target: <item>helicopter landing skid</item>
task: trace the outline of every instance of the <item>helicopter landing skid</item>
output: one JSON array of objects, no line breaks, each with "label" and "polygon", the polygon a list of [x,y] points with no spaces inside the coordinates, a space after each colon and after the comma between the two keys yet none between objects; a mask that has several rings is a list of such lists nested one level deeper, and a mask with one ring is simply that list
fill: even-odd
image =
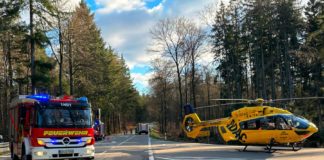
[{"label": "helicopter landing skid", "polygon": [[279,149],[278,148],[274,149],[271,147],[273,147],[272,145],[268,145],[263,149],[268,150],[268,153],[272,153],[278,150],[287,151],[294,151],[296,152],[302,149],[302,143],[294,143],[290,146],[291,148],[292,149],[288,149],[289,147],[286,149],[281,149],[283,148]]},{"label": "helicopter landing skid", "polygon": [[[240,152],[259,152],[261,151],[253,150],[247,150],[248,145],[244,145],[246,146],[242,149],[236,149]],[[276,149],[272,149],[272,145],[271,147],[269,146],[267,146],[267,147],[263,149],[268,150],[266,153],[273,153],[277,150]],[[263,152],[262,150],[261,152]]]},{"label": "helicopter landing skid", "polygon": [[274,146],[272,145],[268,145],[263,149],[268,151],[265,153],[273,153],[278,150],[276,149],[271,148]]},{"label": "helicopter landing skid", "polygon": [[249,146],[247,145],[245,145],[244,149],[240,150],[242,149],[238,149],[238,151],[242,152],[246,152],[247,150],[245,149]]},{"label": "helicopter landing skid", "polygon": [[292,150],[296,152],[297,151],[301,150],[303,146],[304,141],[297,143],[293,143],[292,146]]}]

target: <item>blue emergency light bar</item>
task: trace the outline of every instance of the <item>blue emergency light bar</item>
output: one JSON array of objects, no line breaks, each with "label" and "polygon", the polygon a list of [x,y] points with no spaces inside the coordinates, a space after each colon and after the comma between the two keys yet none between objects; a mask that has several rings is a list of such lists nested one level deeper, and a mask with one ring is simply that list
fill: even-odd
[{"label": "blue emergency light bar", "polygon": [[88,103],[88,98],[86,97],[79,97],[81,98],[77,98],[78,101],[82,103]]},{"label": "blue emergency light bar", "polygon": [[44,101],[49,101],[50,99],[50,95],[44,94],[37,94],[35,95],[30,95],[26,96],[26,98],[35,99],[35,100]]},{"label": "blue emergency light bar", "polygon": [[[44,102],[48,102],[51,98],[51,96],[47,94],[36,94],[34,95],[29,95],[25,97],[28,98],[33,99]],[[88,103],[88,98],[86,97],[79,97],[81,98],[77,98],[76,100],[81,103]]]}]

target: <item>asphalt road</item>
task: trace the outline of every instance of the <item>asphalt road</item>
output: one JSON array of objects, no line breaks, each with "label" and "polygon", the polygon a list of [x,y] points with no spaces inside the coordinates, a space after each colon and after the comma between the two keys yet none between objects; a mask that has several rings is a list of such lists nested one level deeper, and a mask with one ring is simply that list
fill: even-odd
[{"label": "asphalt road", "polygon": [[[96,152],[95,159],[98,160],[191,160],[195,159],[200,160],[239,160],[262,159],[277,159],[288,160],[292,159],[301,160],[324,160],[324,148],[305,148],[297,152],[284,150],[278,150],[274,153],[265,153],[263,149],[265,147],[248,147],[248,152],[239,152],[238,149],[242,149],[242,146],[218,145],[209,144],[176,142],[153,139],[150,138],[146,135],[120,135],[116,136],[112,136],[103,141],[97,142],[96,145]],[[9,156],[4,154],[0,159],[8,160]]]}]

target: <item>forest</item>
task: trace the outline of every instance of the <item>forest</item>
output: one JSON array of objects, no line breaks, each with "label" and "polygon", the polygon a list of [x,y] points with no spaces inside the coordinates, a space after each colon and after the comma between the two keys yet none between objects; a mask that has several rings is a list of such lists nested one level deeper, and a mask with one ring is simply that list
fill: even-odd
[{"label": "forest", "polygon": [[[181,134],[180,129],[180,122],[183,116],[182,106],[189,103],[200,108],[196,110],[200,115],[201,119],[221,118],[233,111],[237,106],[224,105],[211,99],[220,98],[238,99],[242,98],[251,99],[261,98],[269,100],[276,99],[302,97],[323,97],[324,89],[324,2],[320,0],[309,0],[304,5],[298,0],[231,0],[229,3],[218,1],[201,9],[197,17],[181,17],[161,19],[151,30],[151,38],[154,45],[150,51],[163,57],[152,61],[153,76],[150,80],[151,90],[148,103],[149,114],[156,115],[154,120],[159,122],[160,132],[172,136]],[[320,130],[314,137],[321,138],[320,142],[324,143],[323,106],[323,100],[317,99],[308,100],[291,100],[269,105],[285,108],[298,115],[302,115],[316,124]],[[202,63],[201,59],[207,58],[205,52],[213,54],[213,61],[209,63]],[[196,22],[194,18],[199,19],[205,23],[203,25]],[[213,104],[215,107],[202,108]]]},{"label": "forest", "polygon": [[[56,0],[0,0],[0,39],[1,43],[0,48],[0,134],[6,136],[9,119],[7,113],[9,105],[11,100],[18,95],[23,95],[35,93],[47,93],[53,96],[72,95],[76,97],[84,96],[88,97],[93,108],[101,108],[103,121],[106,125],[108,133],[119,133],[131,122],[139,121],[141,117],[135,115],[134,112],[138,112],[143,110],[144,103],[138,92],[133,86],[129,71],[122,54],[118,53],[104,42],[100,30],[96,25],[94,19],[94,15],[83,0],[74,10],[64,7],[68,1]],[[23,11],[29,11],[25,14],[29,15],[30,23],[23,20],[21,16]]]},{"label": "forest", "polygon": [[[154,75],[149,79],[150,91],[141,95],[134,87],[129,69],[122,54],[104,41],[99,28],[95,23],[94,16],[84,0],[74,9],[67,7],[68,0],[0,0],[0,134],[5,136],[7,132],[8,117],[7,112],[11,100],[18,95],[37,93],[46,93],[56,96],[68,95],[88,97],[93,108],[102,108],[103,121],[106,125],[108,133],[119,133],[129,125],[133,125],[138,122],[157,122],[160,131],[170,137],[181,135],[180,123],[183,116],[183,106],[190,103],[194,106],[202,119],[220,118],[228,115],[236,106],[225,105],[212,99],[218,98],[275,99],[303,97],[324,97],[324,2],[320,0],[309,0],[305,3],[300,0],[240,0],[220,1],[216,0],[192,17],[168,17],[156,20],[150,31],[151,43],[147,53],[158,55],[159,58],[151,60],[151,71]],[[313,136],[324,143],[324,117],[323,100],[317,99],[293,100],[269,104],[285,108],[294,113],[305,117],[313,122],[319,127],[319,132]],[[28,16],[29,21],[24,20],[23,14]],[[216,107],[197,108],[212,105]],[[211,62],[205,63],[206,58]]]}]

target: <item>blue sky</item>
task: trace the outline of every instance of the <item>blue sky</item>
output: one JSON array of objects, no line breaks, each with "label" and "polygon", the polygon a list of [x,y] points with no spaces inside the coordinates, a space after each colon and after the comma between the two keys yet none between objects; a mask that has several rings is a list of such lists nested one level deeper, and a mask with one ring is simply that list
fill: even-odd
[{"label": "blue sky", "polygon": [[[101,30],[101,35],[107,44],[113,47],[118,54],[122,54],[130,70],[134,85],[140,93],[149,93],[150,89],[148,80],[153,76],[150,65],[151,60],[160,56],[157,54],[149,53],[148,50],[151,46],[150,30],[159,20],[164,18],[185,17],[192,19],[198,22],[200,21],[198,13],[200,11],[207,5],[218,0],[85,0],[85,1],[90,9],[95,15],[95,21],[97,25]],[[81,0],[69,0],[68,3],[64,3],[61,7],[70,10],[74,8],[79,4]],[[23,19],[29,24],[29,16],[27,11],[22,13]],[[202,57],[202,59],[212,60],[211,55]]]},{"label": "blue sky", "polygon": [[191,19],[199,19],[198,12],[203,9],[203,7],[215,1],[216,0],[86,0],[87,3],[92,12],[95,13],[95,19],[97,26],[102,30],[102,36],[107,44],[112,46],[118,53],[123,54],[127,64],[129,66],[134,85],[140,93],[148,93],[150,89],[148,81],[152,74],[150,67],[150,61],[157,56],[147,51],[151,44],[150,33],[150,29],[156,24],[158,20],[168,17],[179,17],[184,16]]},{"label": "blue sky", "polygon": [[[85,0],[89,8],[95,15],[95,21],[97,25],[101,30],[101,34],[107,45],[111,46],[120,54],[122,54],[130,70],[134,85],[140,93],[148,93],[150,90],[148,81],[153,75],[150,65],[151,59],[158,57],[158,55],[146,51],[151,47],[150,29],[161,19],[179,17],[185,17],[199,24],[203,24],[198,12],[199,12],[206,6],[220,2],[220,0]],[[79,4],[81,0],[62,0],[63,3],[62,8],[68,11],[74,8]],[[213,59],[212,53],[207,53],[200,57],[200,63],[209,64]],[[21,15],[23,20],[29,23],[29,15],[28,10],[24,10]],[[302,4],[306,4],[307,0],[300,0]],[[230,0],[222,0],[226,3]]]}]

